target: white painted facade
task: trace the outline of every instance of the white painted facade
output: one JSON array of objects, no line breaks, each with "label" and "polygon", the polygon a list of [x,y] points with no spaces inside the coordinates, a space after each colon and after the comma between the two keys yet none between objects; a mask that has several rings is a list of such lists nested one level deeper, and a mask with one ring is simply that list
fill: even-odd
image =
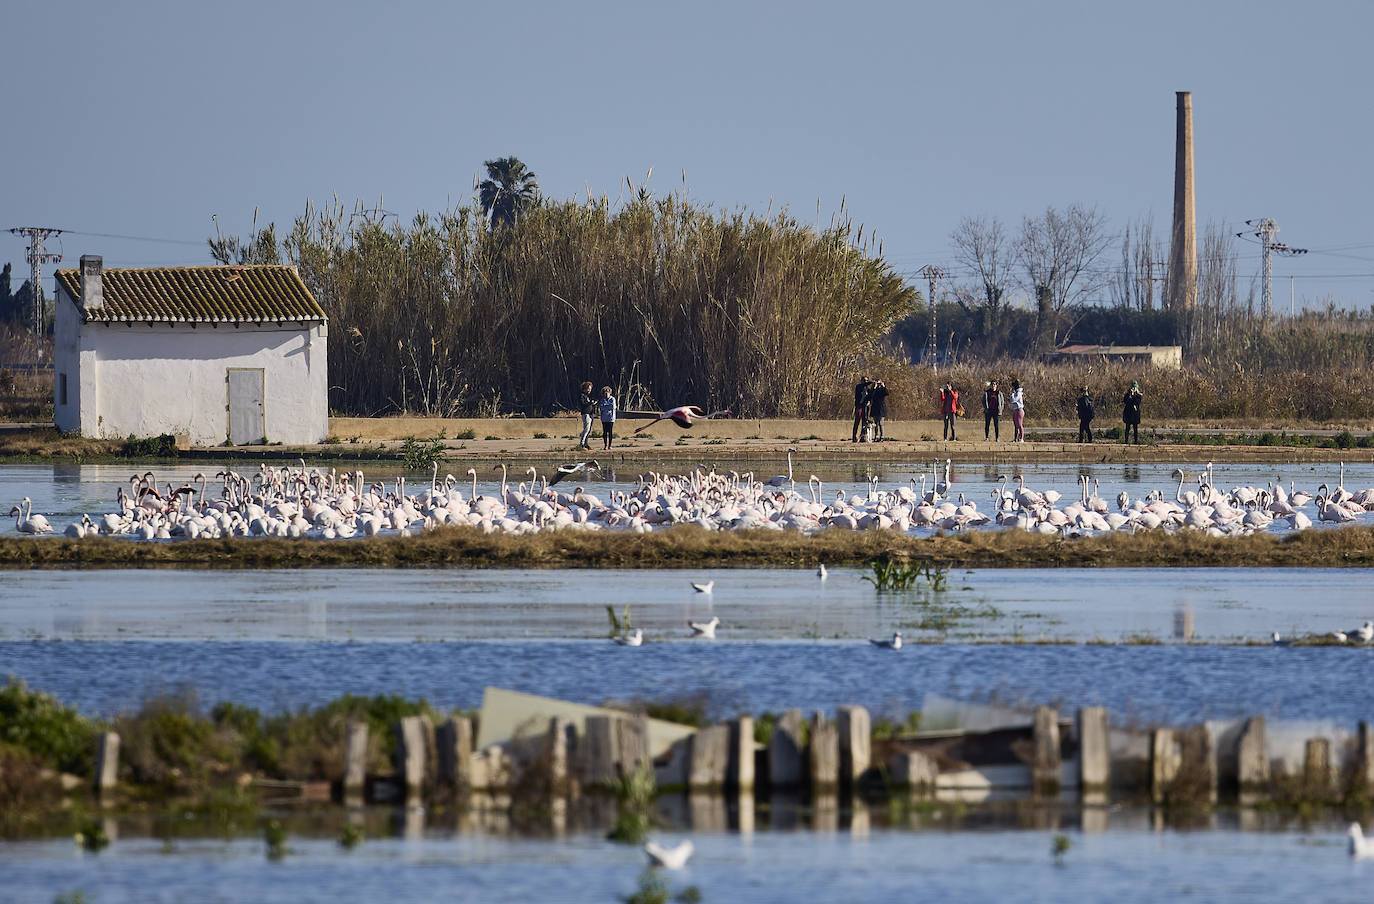
[{"label": "white painted facade", "polygon": [[[324,322],[250,323],[84,322],[80,305],[59,283],[55,315],[55,424],[61,430],[99,438],[147,437],[163,434],[188,435],[193,446],[212,446],[230,442],[230,382],[238,387],[236,443],[310,444],[326,440],[328,433],[327,363],[327,326]],[[258,432],[252,413],[253,400],[241,397],[243,385],[261,386],[261,437],[247,434]]]}]

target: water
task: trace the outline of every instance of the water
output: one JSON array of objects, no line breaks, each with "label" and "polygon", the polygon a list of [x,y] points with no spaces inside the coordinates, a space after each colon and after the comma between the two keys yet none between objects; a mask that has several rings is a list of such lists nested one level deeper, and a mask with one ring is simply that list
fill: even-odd
[{"label": "water", "polygon": [[701,697],[715,718],[798,707],[831,711],[838,705],[858,703],[878,714],[899,716],[921,707],[926,692],[957,698],[1058,704],[1065,710],[1101,703],[1121,718],[1173,724],[1260,714],[1289,719],[1332,719],[1349,724],[1371,717],[1368,696],[1337,691],[1374,669],[1374,648],[1307,648],[1063,645],[928,645],[891,652],[858,642],[680,643],[623,648],[605,641],[523,643],[337,644],[278,642],[0,643],[0,674],[11,673],[94,716],[136,709],[147,696],[191,690],[204,706],[227,700],[273,712],[320,705],[344,694],[393,694],[426,699],[440,708],[477,708],[487,685],[591,704],[613,699],[662,701]]},{"label": "water", "polygon": [[[1340,827],[1322,824],[1299,832],[1153,831],[1133,827],[1094,833],[1069,832],[1070,847],[1060,867],[1049,854],[1055,830],[877,830],[869,832],[761,832],[742,836],[719,833],[693,834],[696,852],[685,871],[659,873],[672,894],[695,885],[703,902],[829,902],[923,898],[966,902],[1081,901],[1145,902],[1183,900],[1205,902],[1318,900],[1335,904],[1368,900],[1374,862],[1348,860]],[[97,855],[83,853],[69,840],[0,844],[0,901],[49,904],[57,894],[79,891],[98,904],[188,901],[396,901],[607,902],[622,900],[635,891],[646,859],[640,850],[587,835],[541,840],[430,832],[412,837],[370,839],[349,853],[328,839],[292,837],[286,858],[268,863],[261,840],[208,838],[178,841],[169,854],[160,840],[144,838],[121,840]]]},{"label": "water", "polygon": [[[596,638],[608,632],[607,606],[630,616],[652,641],[683,639],[687,621],[721,617],[720,641],[879,637],[901,628],[909,639],[1069,641],[1173,640],[1182,614],[1189,614],[1196,641],[1267,641],[1273,630],[1289,636],[1348,629],[1373,616],[1370,569],[1042,569],[950,570],[944,591],[878,592],[857,569],[835,568],[820,582],[810,568],[658,570],[592,569],[511,570],[395,569],[0,571],[0,639],[124,640],[145,639],[212,640],[427,641]],[[696,593],[690,583],[714,581],[712,594]]]}]

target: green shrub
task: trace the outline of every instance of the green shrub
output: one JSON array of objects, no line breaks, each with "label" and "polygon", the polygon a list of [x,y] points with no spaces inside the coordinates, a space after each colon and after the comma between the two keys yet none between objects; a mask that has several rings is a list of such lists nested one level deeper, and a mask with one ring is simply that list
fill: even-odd
[{"label": "green shrub", "polygon": [[137,438],[131,434],[126,438],[120,452],[123,457],[132,458],[176,458],[178,454],[175,437],[169,434],[164,434],[154,437]]},{"label": "green shrub", "polygon": [[0,743],[13,746],[37,758],[49,767],[76,774],[90,774],[93,766],[94,746],[97,727],[74,709],[64,706],[49,694],[29,690],[23,682],[11,676],[0,692]]},{"label": "green shrub", "polygon": [[446,450],[445,432],[441,431],[437,436],[427,440],[421,440],[411,436],[405,438],[402,444],[401,452],[405,468],[409,471],[417,471],[429,468],[443,457]]},{"label": "green shrub", "polygon": [[1333,440],[1337,448],[1346,449],[1353,448],[1356,444],[1356,437],[1347,429],[1335,435]]}]

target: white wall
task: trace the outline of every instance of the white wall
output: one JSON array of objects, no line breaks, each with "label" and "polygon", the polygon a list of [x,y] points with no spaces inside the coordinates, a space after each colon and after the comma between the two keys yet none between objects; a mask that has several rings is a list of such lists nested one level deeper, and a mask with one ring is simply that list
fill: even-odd
[{"label": "white wall", "polygon": [[[56,427],[65,432],[81,430],[80,404],[81,394],[78,363],[80,348],[80,310],[59,283],[56,295],[54,325],[54,422]],[[67,376],[68,389],[67,404],[63,406],[60,394],[60,384],[63,373]]]},{"label": "white wall", "polygon": [[[249,325],[129,324],[79,323],[80,313],[69,300],[59,300],[55,370],[68,373],[68,406],[58,406],[55,419],[61,430],[79,429],[83,435],[97,437],[151,436],[165,433],[189,435],[192,445],[224,444],[228,434],[227,368],[264,368],[264,432],[268,443],[304,444],[322,441],[328,434],[326,324]],[[71,362],[80,357],[80,388]]]}]

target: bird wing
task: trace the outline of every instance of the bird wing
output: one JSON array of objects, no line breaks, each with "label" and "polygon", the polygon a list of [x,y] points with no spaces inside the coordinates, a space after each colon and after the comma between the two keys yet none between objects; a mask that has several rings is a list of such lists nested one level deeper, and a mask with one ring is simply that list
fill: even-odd
[{"label": "bird wing", "polygon": [[644,431],[660,421],[668,419],[668,415],[660,415],[660,416],[654,420],[636,429],[634,432],[637,433]]}]

